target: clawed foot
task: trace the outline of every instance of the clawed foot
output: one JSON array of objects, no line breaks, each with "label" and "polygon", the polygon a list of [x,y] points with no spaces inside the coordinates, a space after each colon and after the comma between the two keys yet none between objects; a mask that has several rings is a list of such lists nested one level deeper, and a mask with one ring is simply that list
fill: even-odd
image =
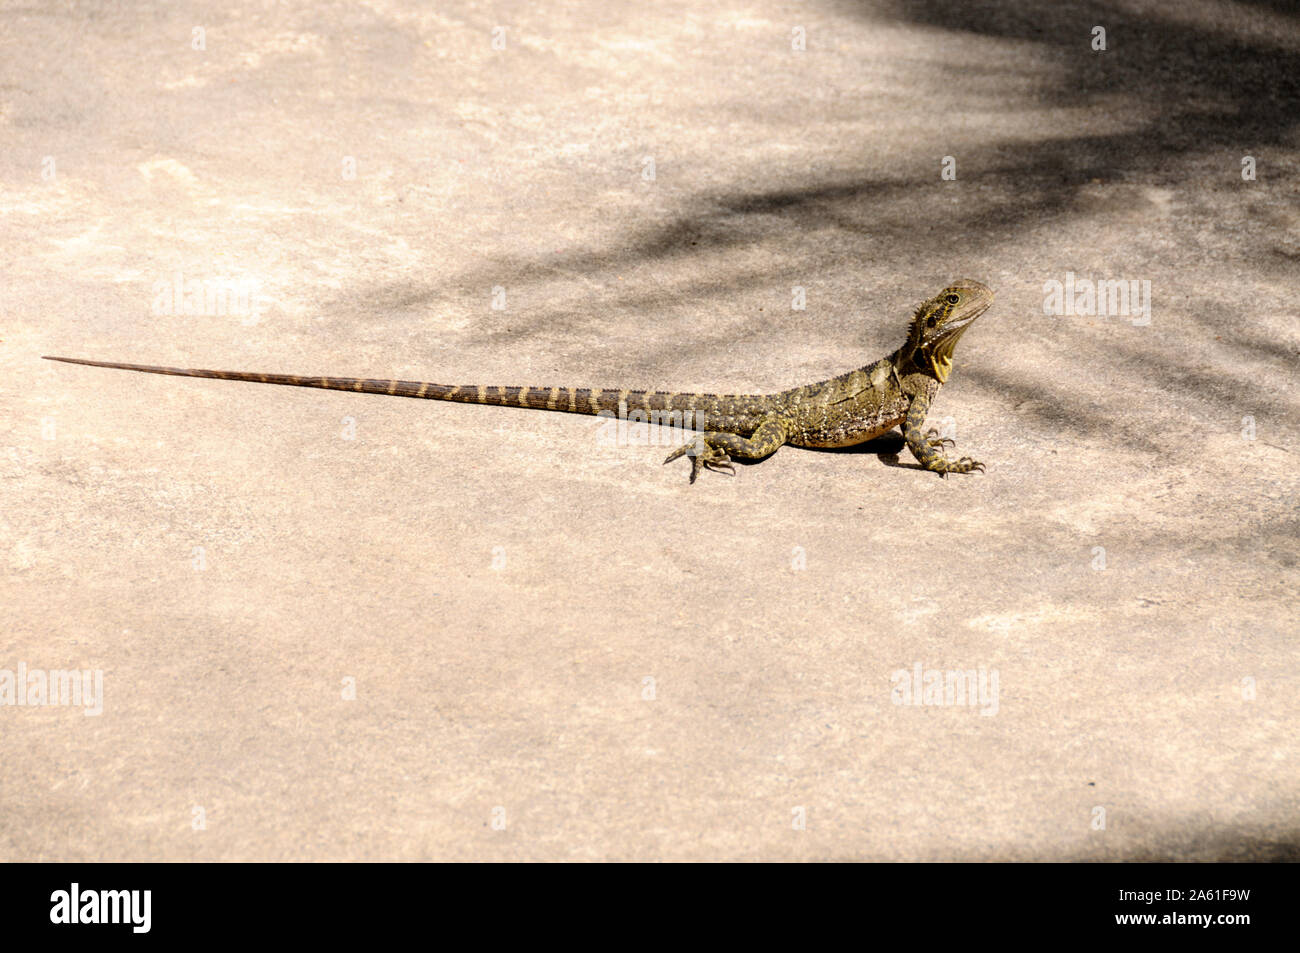
[{"label": "clawed foot", "polygon": [[966,456],[954,461],[948,459],[946,449],[955,446],[955,441],[949,438],[942,438],[936,429],[932,428],[926,432],[925,437],[928,447],[940,455],[926,463],[927,468],[944,476],[948,473],[965,473],[978,470],[982,472],[985,468],[982,463]]},{"label": "clawed foot", "polygon": [[955,461],[951,461],[945,458],[932,468],[942,476],[948,473],[965,473],[975,471],[983,472],[985,468],[984,464],[969,457],[965,456]]},{"label": "clawed foot", "polygon": [[735,469],[728,454],[723,450],[709,445],[702,433],[689,443],[672,452],[665,460],[665,465],[686,454],[691,455],[692,467],[689,482],[693,484],[705,467],[718,472],[727,471],[730,475],[735,476]]}]

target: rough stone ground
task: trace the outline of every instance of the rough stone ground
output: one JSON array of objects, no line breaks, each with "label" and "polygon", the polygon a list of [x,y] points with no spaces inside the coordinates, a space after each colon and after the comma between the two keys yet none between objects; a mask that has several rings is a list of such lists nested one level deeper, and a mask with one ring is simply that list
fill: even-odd
[{"label": "rough stone ground", "polygon": [[[103,714],[35,705],[0,708],[0,856],[4,859],[1295,859],[1300,853],[1296,614],[1300,217],[1300,18],[1283,0],[793,3],[409,3],[8,4],[0,11],[1,489],[0,668],[103,670]],[[914,469],[888,438],[862,452],[781,451],[767,461],[687,486],[687,464],[661,467],[666,445],[604,446],[591,418],[140,375],[41,362],[42,353],[230,369],[482,382],[762,391],[825,378],[892,350],[915,303],[963,275],[994,285],[998,303],[964,338],[935,412],[988,473],[944,480]],[[1151,318],[1044,315],[1044,283],[1068,276],[1150,281]],[[997,672],[997,705],[896,706],[894,672],[922,669]],[[187,281],[249,280],[264,306],[259,315],[162,314],[175,275]]]}]

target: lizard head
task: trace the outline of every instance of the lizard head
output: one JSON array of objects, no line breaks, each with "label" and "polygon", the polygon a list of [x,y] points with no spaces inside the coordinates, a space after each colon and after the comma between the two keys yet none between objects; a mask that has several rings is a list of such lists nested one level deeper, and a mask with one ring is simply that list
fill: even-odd
[{"label": "lizard head", "polygon": [[994,296],[993,291],[981,282],[968,279],[960,279],[917,307],[910,329],[908,341],[903,352],[919,368],[930,371],[941,383],[945,381],[952,367],[952,354],[958,340],[968,327],[991,306]]}]

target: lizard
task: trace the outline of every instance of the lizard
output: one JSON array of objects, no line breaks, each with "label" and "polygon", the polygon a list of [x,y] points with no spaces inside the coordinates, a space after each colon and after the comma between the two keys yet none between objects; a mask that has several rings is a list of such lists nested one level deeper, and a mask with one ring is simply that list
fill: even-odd
[{"label": "lizard", "polygon": [[728,395],[566,387],[447,385],[428,382],[254,373],[133,364],[44,355],[52,361],[157,374],[295,386],[634,419],[697,431],[691,441],[671,452],[664,464],[689,455],[692,465],[689,481],[693,484],[703,469],[735,472],[731,458],[764,459],[785,444],[817,448],[848,447],[878,437],[901,425],[904,441],[922,469],[943,475],[985,470],[983,464],[967,456],[952,460],[945,451],[955,443],[923,428],[932,402],[951,372],[953,349],[963,333],[993,304],[994,292],[981,282],[962,278],[915,308],[904,345],[885,357],[837,377],[771,394]]}]

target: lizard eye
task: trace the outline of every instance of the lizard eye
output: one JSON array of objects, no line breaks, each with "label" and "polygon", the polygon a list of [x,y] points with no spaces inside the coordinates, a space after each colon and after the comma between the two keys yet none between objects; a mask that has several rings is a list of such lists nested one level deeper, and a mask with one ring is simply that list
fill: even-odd
[{"label": "lizard eye", "polygon": [[950,294],[945,297],[945,301],[949,304],[954,305],[958,304],[960,299],[957,294]]}]

